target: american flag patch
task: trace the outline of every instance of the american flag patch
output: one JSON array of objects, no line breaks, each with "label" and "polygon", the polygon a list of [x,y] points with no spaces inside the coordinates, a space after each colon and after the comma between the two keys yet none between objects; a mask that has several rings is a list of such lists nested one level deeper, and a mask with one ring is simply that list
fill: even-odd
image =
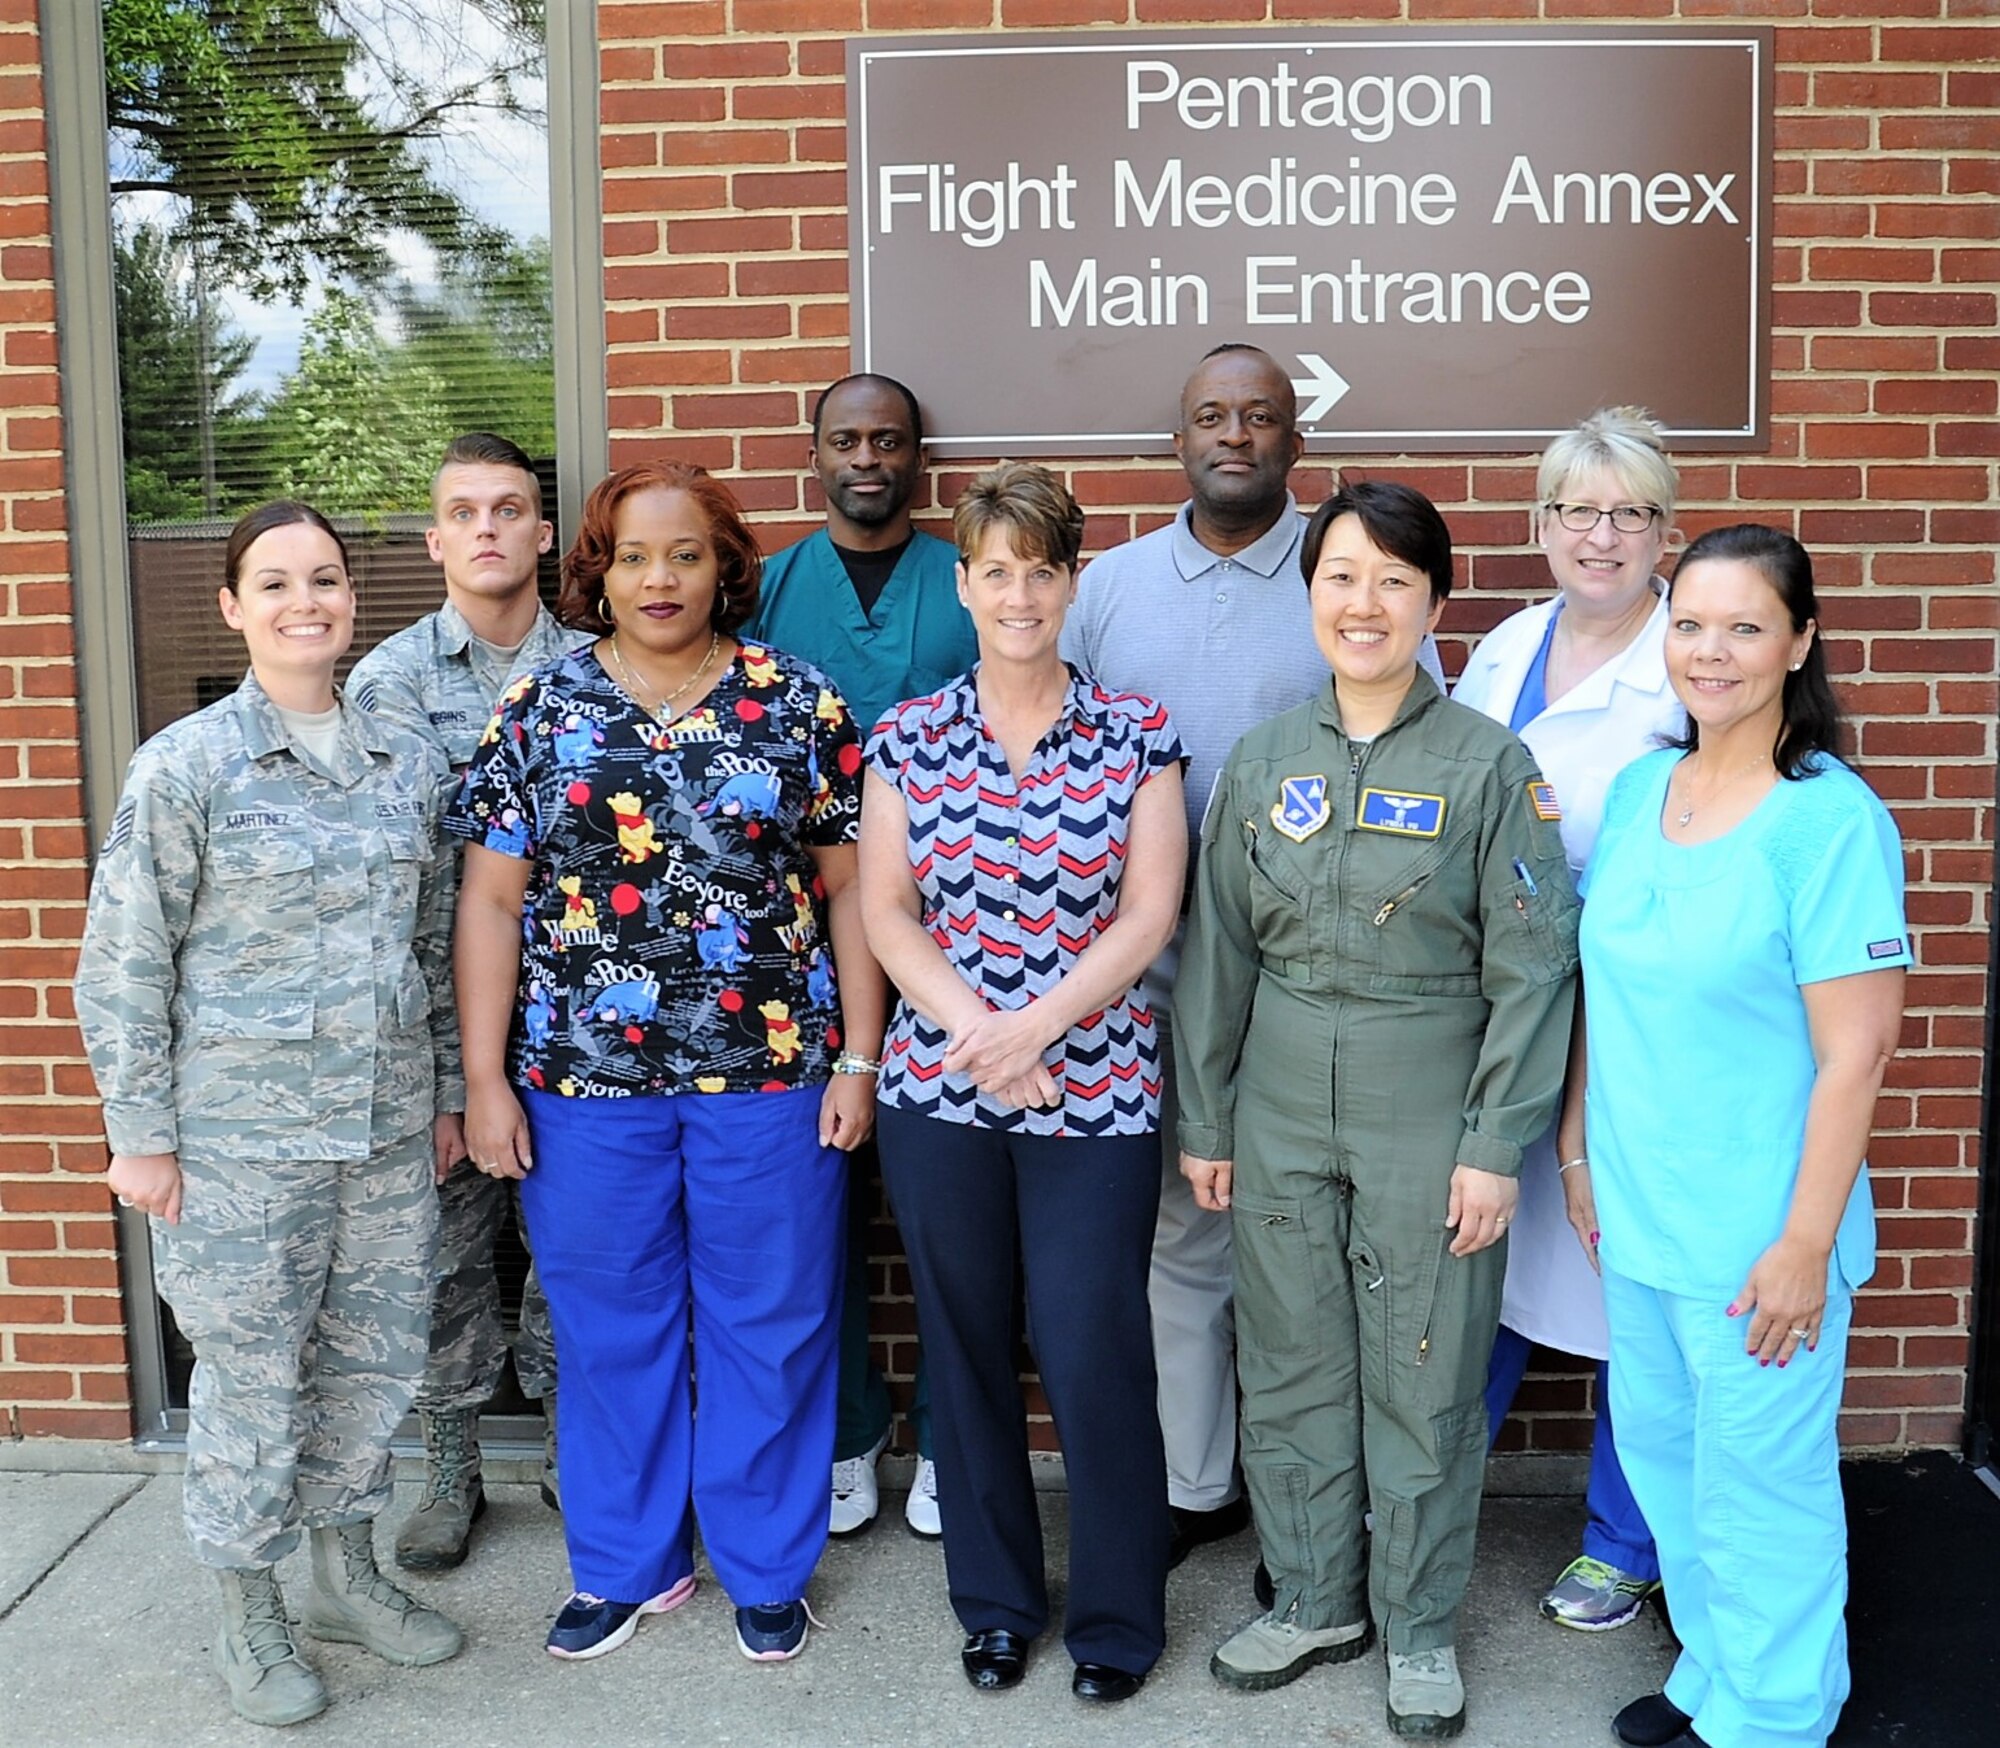
[{"label": "american flag patch", "polygon": [[1528,797],[1537,818],[1546,822],[1559,822],[1563,816],[1553,788],[1547,781],[1538,780],[1529,782],[1527,786]]}]

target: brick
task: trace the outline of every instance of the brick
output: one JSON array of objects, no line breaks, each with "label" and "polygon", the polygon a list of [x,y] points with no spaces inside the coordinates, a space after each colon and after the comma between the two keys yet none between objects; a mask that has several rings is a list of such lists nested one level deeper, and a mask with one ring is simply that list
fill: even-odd
[{"label": "brick", "polygon": [[605,277],[606,298],[612,301],[644,299],[665,302],[670,300],[726,296],[729,292],[730,272],[727,264],[702,262],[631,266],[607,266]]},{"label": "brick", "polygon": [[[1090,24],[1123,24],[1127,17],[1127,0],[1001,0],[1001,22],[1005,28],[1043,29]],[[1304,16],[1319,20],[1325,16],[1323,6],[1304,0],[1288,6],[1287,0],[1277,0],[1273,15],[1277,21]],[[1381,10],[1365,10],[1351,0],[1342,9],[1343,17],[1400,16],[1400,0],[1379,0]]]},{"label": "brick", "polygon": [[1937,152],[1991,150],[1994,117],[1973,115],[1957,116],[1920,116],[1886,115],[1879,122],[1879,145],[1888,152],[1909,151]]},{"label": "brick", "polygon": [[[1863,423],[1818,423],[1807,426],[1806,439],[1807,454],[1816,460],[1837,457],[1927,457],[1931,448],[1931,428],[1918,424],[1890,424],[1879,420]],[[1865,411],[1866,384],[1855,384],[1861,391]]]},{"label": "brick", "polygon": [[607,387],[615,389],[649,386],[724,385],[732,380],[732,360],[728,351],[710,350],[698,351],[682,349],[648,351],[623,351],[611,354],[606,361]]},{"label": "brick", "polygon": [[[621,177],[605,181],[603,196],[606,212],[668,212],[721,209],[727,205],[726,179],[716,174],[644,177]],[[677,252],[670,241],[674,225],[669,223],[670,251]]]},{"label": "brick", "polygon": [[1846,282],[1851,281],[1928,283],[1936,278],[1936,257],[1931,251],[1870,248],[1824,248],[1809,251],[1811,279],[1820,282]]},{"label": "brick", "polygon": [[1989,283],[2000,279],[2000,248],[1972,249],[1950,248],[1940,251],[1940,277],[1946,284]]},{"label": "brick", "polygon": [[731,25],[738,32],[795,35],[822,33],[847,35],[860,34],[863,27],[864,0],[731,0]]},{"label": "brick", "polygon": [[[2000,216],[1990,206],[1927,201],[1881,205],[1876,209],[1875,230],[1878,236],[1892,238],[1991,238],[2000,235]],[[2000,129],[2000,117],[1993,117],[1995,127]]]},{"label": "brick", "polygon": [[[1938,73],[1855,73],[1820,70],[1812,76],[1812,102],[1817,108],[1856,108],[1869,110],[1937,108],[1943,99],[1943,76]],[[1879,15],[1881,0],[1861,0],[1869,9],[1869,16]]]},{"label": "brick", "polygon": [[[1885,379],[1872,384],[1872,405],[1878,414],[1991,414],[2000,408],[2000,385],[1990,378],[1953,377],[1927,380]],[[1939,426],[1940,445],[1948,427]],[[1940,453],[1958,453],[1941,449]]]},{"label": "brick", "polygon": [[801,417],[797,393],[753,393],[706,395],[678,395],[673,397],[675,427],[685,429],[789,426],[800,422]]},{"label": "brick", "polygon": [[[1990,420],[1973,424],[1941,423],[1936,429],[1937,451],[1942,456],[2000,456],[2000,429]],[[1992,391],[1994,384],[1989,383],[1969,385]],[[1989,393],[1988,406],[1992,404]]]},{"label": "brick", "polygon": [[784,130],[738,128],[669,132],[662,141],[662,160],[668,164],[732,166],[746,164],[784,164],[792,158],[792,140]]},{"label": "brick", "polygon": [[661,76],[667,80],[704,81],[784,77],[793,70],[791,44],[776,40],[748,40],[717,44],[663,43],[660,53]]},{"label": "brick", "polygon": [[844,260],[827,259],[817,260],[788,259],[784,260],[738,262],[734,269],[735,292],[739,297],[779,297],[831,293],[846,294],[848,287],[848,263]]},{"label": "brick", "polygon": [[1876,292],[1870,294],[1870,319],[1883,326],[1992,327],[1996,320],[1996,297],[1992,294],[1954,293]]},{"label": "brick", "polygon": [[771,208],[795,211],[807,207],[845,207],[848,179],[843,171],[817,170],[738,174],[729,181],[733,205],[740,210]]},{"label": "brick", "polygon": [[1984,501],[1991,496],[1988,471],[1979,467],[1923,466],[1880,466],[1867,469],[1869,498],[1877,501],[1902,499],[1929,502],[1941,500]]},{"label": "brick", "polygon": [[979,29],[993,23],[994,0],[867,0],[867,27],[872,32],[914,31],[948,29]]},{"label": "brick", "polygon": [[768,216],[670,220],[667,225],[668,251],[676,255],[732,255],[740,253],[768,253],[786,251],[793,246],[793,225],[789,216]]},{"label": "brick", "polygon": [[664,310],[665,336],[671,340],[694,339],[779,338],[791,335],[794,315],[788,304],[739,302],[720,305],[681,304]]},{"label": "brick", "polygon": [[[126,1440],[132,1436],[131,1414],[127,1410],[44,1407],[35,1409],[22,1408],[16,1418],[22,1436],[106,1440]],[[4,1390],[4,1381],[0,1381],[0,1390]]]},{"label": "brick", "polygon": [[[726,115],[726,97],[720,89],[677,85],[654,85],[642,87],[612,87],[601,92],[599,100],[603,124],[609,129],[637,127],[653,124],[685,129],[696,123],[719,121]],[[622,136],[614,133],[608,137],[616,139]]]},{"label": "brick", "polygon": [[767,120],[842,119],[845,114],[845,87],[839,84],[809,84],[795,81],[780,85],[745,84],[733,87],[730,94],[731,113],[737,120]]},{"label": "brick", "polygon": [[1811,162],[1812,187],[1820,195],[1936,195],[1943,191],[1944,165],[1932,158],[1877,158],[1855,159],[1819,158]]}]

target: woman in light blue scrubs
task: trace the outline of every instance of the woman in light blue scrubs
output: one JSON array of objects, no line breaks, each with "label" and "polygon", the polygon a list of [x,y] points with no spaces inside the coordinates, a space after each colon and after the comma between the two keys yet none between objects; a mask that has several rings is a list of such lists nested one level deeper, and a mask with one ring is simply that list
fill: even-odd
[{"label": "woman in light blue scrubs", "polygon": [[1623,1466],[1654,1535],[1682,1652],[1663,1691],[1631,1702],[1614,1719],[1614,1735],[1636,1748],[1822,1748],[1848,1691],[1844,1622],[1846,1552],[1837,1431],[1852,1295],[1874,1270],[1874,1221],[1864,1157],[1878,1091],[1899,1035],[1908,952],[1899,836],[1885,808],[1837,754],[1841,726],[1820,643],[1810,557],[1788,534],[1742,524],[1706,533],[1687,550],[1671,586],[1665,650],[1669,676],[1690,717],[1685,742],[1632,763],[1613,785],[1585,883],[1582,941],[1587,1077],[1574,1065],[1560,1136],[1563,1158],[1587,1156],[1611,1339],[1612,1400]]}]

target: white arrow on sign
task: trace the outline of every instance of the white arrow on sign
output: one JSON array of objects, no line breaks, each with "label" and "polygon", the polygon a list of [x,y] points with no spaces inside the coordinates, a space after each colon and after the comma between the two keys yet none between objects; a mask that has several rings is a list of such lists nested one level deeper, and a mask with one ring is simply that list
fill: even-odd
[{"label": "white arrow on sign", "polygon": [[1292,379],[1292,386],[1306,404],[1301,407],[1298,417],[1301,424],[1315,424],[1348,393],[1351,385],[1320,354],[1301,353],[1296,356],[1309,374],[1302,378]]}]

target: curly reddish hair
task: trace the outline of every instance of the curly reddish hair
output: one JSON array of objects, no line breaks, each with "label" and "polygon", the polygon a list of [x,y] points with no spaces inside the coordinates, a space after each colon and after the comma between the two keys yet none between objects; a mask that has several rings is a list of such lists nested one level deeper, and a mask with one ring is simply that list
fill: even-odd
[{"label": "curly reddish hair", "polygon": [[698,465],[674,462],[643,462],[607,475],[587,496],[575,542],[563,558],[556,616],[568,628],[601,632],[607,627],[599,612],[604,598],[604,580],[616,551],[615,518],[617,507],[630,495],[654,489],[686,492],[701,507],[708,521],[718,563],[718,583],[710,623],[717,632],[732,633],[748,622],[757,609],[763,560],[754,537],[729,489]]}]

